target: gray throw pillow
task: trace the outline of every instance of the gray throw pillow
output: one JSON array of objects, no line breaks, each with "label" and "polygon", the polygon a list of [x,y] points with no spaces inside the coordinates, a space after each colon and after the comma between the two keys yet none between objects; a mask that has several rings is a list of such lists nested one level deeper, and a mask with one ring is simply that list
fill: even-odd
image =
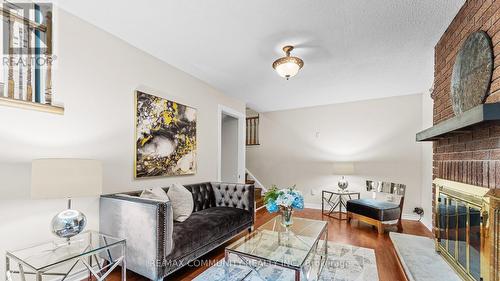
[{"label": "gray throw pillow", "polygon": [[175,221],[182,222],[189,218],[193,210],[194,206],[193,198],[191,192],[184,187],[183,185],[179,184],[173,184],[169,189],[167,194],[171,201],[172,208],[173,212],[173,217]]},{"label": "gray throw pillow", "polygon": [[161,188],[159,187],[155,187],[157,188],[148,189],[144,189],[141,194],[140,197],[142,198],[153,199],[159,201],[166,202],[170,201],[169,197],[165,191]]}]

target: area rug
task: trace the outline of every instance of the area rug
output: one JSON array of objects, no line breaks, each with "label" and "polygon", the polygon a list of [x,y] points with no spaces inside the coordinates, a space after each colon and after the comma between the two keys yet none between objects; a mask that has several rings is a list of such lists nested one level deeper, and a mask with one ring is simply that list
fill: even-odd
[{"label": "area rug", "polygon": [[[376,263],[375,253],[373,249],[358,247],[350,245],[328,242],[328,258],[319,280],[324,281],[378,281],[378,273]],[[238,280],[253,281],[262,281],[262,278],[245,266],[231,265],[229,268],[229,276],[228,280],[225,279],[224,262],[222,261],[208,269],[193,280],[196,281],[234,281]],[[294,280],[293,272],[276,266],[270,266],[259,270],[265,281],[285,281]]]}]

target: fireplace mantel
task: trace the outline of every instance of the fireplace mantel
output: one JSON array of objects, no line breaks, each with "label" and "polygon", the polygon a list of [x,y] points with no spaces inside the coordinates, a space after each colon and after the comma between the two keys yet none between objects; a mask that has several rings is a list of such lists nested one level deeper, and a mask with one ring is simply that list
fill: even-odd
[{"label": "fireplace mantel", "polygon": [[488,103],[486,104],[482,104],[462,113],[462,114],[441,122],[431,127],[416,134],[416,141],[433,141],[441,138],[448,133],[462,133],[467,131],[466,128],[473,125],[479,124],[483,122],[500,120],[500,103]]}]

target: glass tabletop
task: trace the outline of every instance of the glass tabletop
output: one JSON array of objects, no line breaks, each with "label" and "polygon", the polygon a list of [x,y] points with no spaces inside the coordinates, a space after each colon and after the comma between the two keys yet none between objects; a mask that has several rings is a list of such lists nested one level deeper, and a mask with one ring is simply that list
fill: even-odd
[{"label": "glass tabletop", "polygon": [[256,231],[241,238],[226,248],[231,252],[238,253],[269,261],[272,263],[282,264],[291,267],[300,268],[304,263],[325,230],[328,223],[324,221],[293,217],[293,224],[288,232],[281,223],[281,217],[277,216],[258,228]]},{"label": "glass tabletop", "polygon": [[60,263],[69,260],[83,256],[92,254],[104,249],[121,243],[125,243],[125,239],[117,238],[105,235],[95,231],[85,231],[71,238],[69,241],[64,238],[59,238],[26,248],[13,251],[7,251],[7,255],[27,265],[33,269],[38,271]]},{"label": "glass tabletop", "polygon": [[361,193],[359,191],[343,190],[336,189],[332,188],[328,188],[323,190],[324,193],[332,193],[336,195],[356,195]]}]

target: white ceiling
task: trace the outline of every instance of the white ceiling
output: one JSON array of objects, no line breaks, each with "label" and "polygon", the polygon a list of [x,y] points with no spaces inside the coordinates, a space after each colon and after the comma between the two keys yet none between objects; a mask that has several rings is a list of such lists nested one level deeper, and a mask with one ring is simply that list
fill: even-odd
[{"label": "white ceiling", "polygon": [[[260,111],[268,111],[426,92],[432,86],[434,46],[465,0],[386,0],[382,1],[364,0],[244,0],[155,0],[130,1],[116,0],[60,1],[62,8],[125,40],[131,44],[212,85],[227,94],[246,101],[250,107]],[[304,59],[305,65],[298,75],[287,81],[277,75],[271,67],[272,62],[282,55],[281,47],[287,44],[296,45],[296,50],[291,53]]]}]

